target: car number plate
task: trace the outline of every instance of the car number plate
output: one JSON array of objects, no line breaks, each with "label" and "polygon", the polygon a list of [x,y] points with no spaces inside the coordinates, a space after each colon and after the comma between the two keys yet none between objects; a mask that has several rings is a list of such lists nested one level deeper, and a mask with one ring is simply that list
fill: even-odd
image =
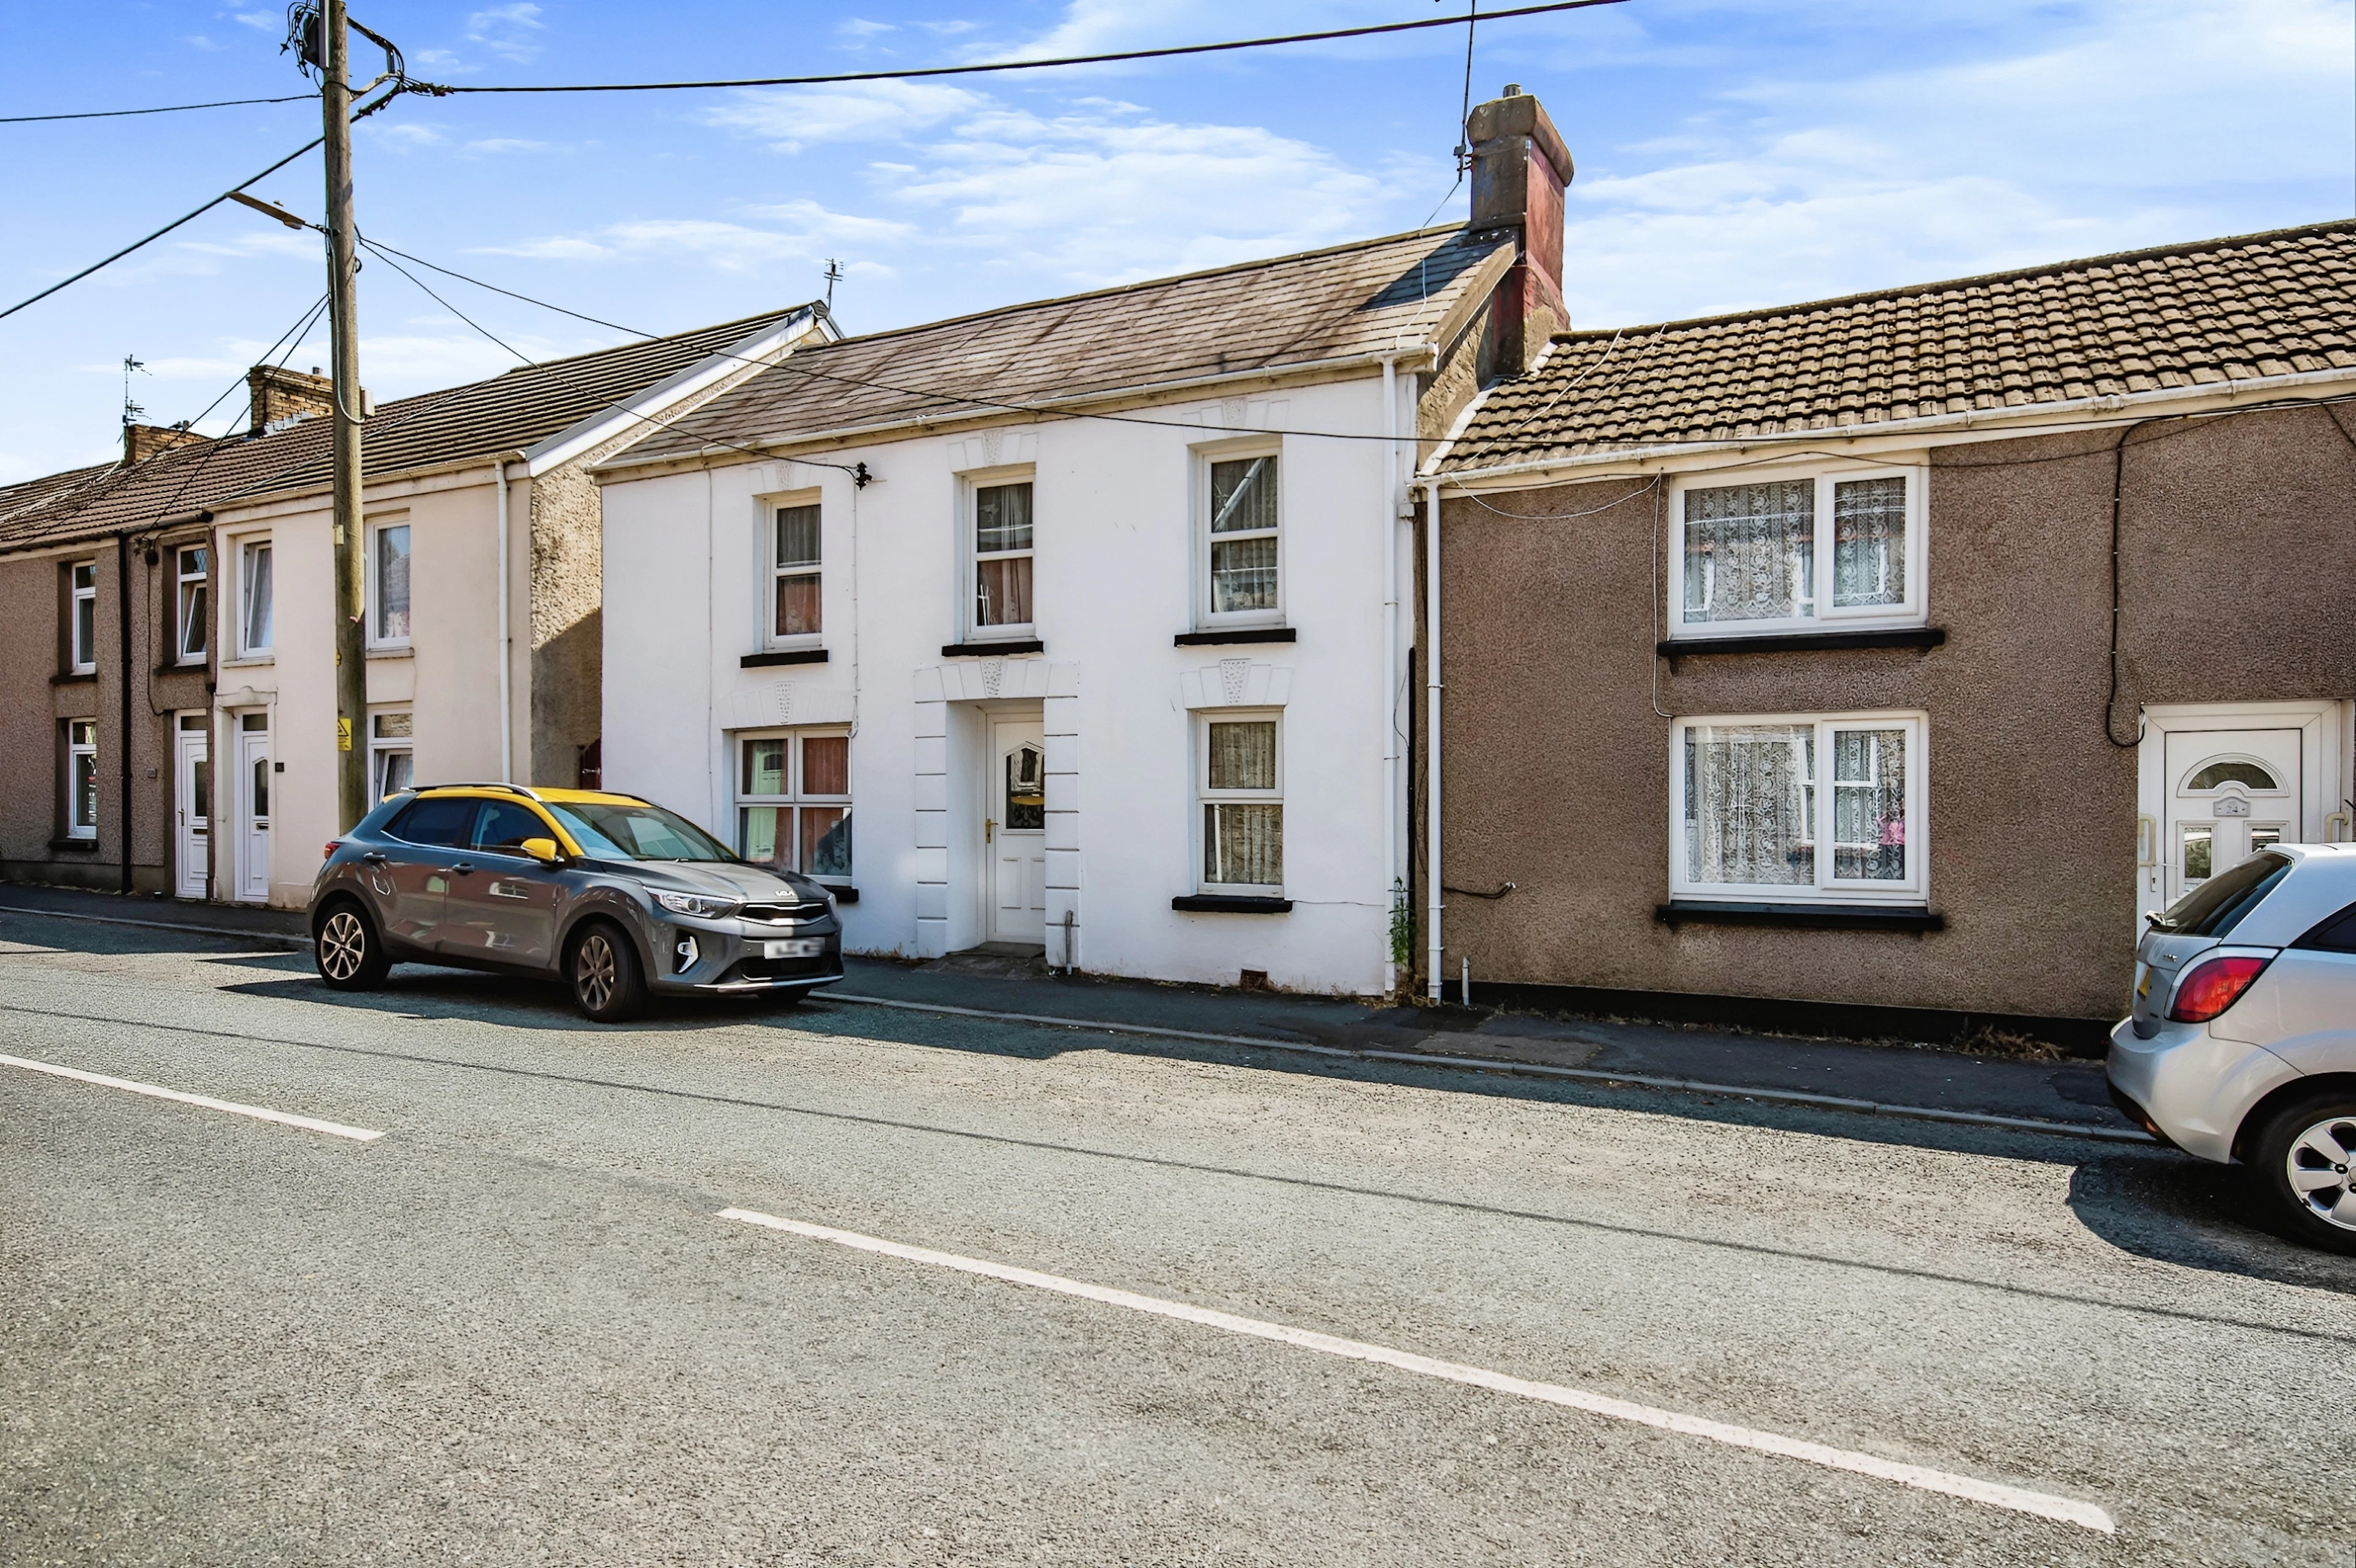
[{"label": "car number plate", "polygon": [[763,944],[763,957],[769,959],[798,958],[817,956],[824,953],[825,942],[822,936],[766,941]]}]

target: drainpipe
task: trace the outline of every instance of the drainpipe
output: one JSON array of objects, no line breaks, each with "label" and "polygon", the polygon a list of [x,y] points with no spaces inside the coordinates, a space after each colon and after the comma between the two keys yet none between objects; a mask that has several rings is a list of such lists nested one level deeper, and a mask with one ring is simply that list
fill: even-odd
[{"label": "drainpipe", "polygon": [[501,457],[493,467],[497,492],[498,671],[498,706],[500,731],[500,782],[512,784],[512,653],[510,625],[510,544],[509,499],[506,459]]},{"label": "drainpipe", "polygon": [[120,720],[118,747],[120,768],[121,891],[128,895],[133,890],[133,784],[131,680],[132,677],[128,536],[120,532],[115,536],[117,576]]},{"label": "drainpipe", "polygon": [[1441,768],[1440,508],[1438,483],[1426,485],[1426,604],[1425,611],[1427,684],[1427,844],[1428,996],[1436,1002],[1440,997],[1442,955]]},{"label": "drainpipe", "polygon": [[[1398,618],[1398,609],[1397,558],[1399,490],[1396,355],[1385,355],[1382,359],[1384,454],[1383,517],[1384,590],[1382,633],[1384,643],[1384,686],[1378,712],[1385,730],[1383,784],[1384,884],[1386,901],[1396,899],[1398,881],[1397,813],[1398,773],[1398,728],[1392,712],[1397,687]],[[1398,986],[1396,957],[1390,943],[1390,925],[1387,919],[1384,933],[1384,995],[1395,995]]]}]

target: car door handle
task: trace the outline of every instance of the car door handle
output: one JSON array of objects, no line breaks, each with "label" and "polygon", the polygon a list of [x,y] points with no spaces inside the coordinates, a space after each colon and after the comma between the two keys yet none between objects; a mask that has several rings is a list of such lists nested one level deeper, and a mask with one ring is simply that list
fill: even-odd
[{"label": "car door handle", "polygon": [[439,869],[440,872],[446,875],[461,875],[469,873],[475,869],[470,862],[462,861]]},{"label": "car door handle", "polygon": [[364,854],[360,859],[363,864],[378,867],[389,864],[389,857],[381,852],[369,851]]}]

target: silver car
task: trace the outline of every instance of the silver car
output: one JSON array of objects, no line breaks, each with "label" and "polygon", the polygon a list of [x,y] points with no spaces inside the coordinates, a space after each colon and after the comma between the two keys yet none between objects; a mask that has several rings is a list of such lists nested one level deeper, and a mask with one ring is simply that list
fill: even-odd
[{"label": "silver car", "polygon": [[2113,1031],[2107,1064],[2112,1095],[2122,1110],[2156,1136],[2199,1158],[2246,1167],[2259,1201],[2286,1233],[2322,1248],[2356,1253],[2356,845],[2284,845],[2266,849],[2211,878],[2150,922],[2138,947],[2132,1012]]}]

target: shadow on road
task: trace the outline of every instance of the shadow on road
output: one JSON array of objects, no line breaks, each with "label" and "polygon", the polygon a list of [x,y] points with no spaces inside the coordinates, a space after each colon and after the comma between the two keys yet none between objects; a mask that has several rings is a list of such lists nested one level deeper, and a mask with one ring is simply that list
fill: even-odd
[{"label": "shadow on road", "polygon": [[2147,1156],[2088,1158],[2073,1173],[2067,1201],[2087,1229],[2115,1247],[2158,1262],[2356,1296],[2356,1260],[2323,1253],[2286,1241],[2261,1226],[2242,1170],[2179,1156],[2157,1158]]}]

